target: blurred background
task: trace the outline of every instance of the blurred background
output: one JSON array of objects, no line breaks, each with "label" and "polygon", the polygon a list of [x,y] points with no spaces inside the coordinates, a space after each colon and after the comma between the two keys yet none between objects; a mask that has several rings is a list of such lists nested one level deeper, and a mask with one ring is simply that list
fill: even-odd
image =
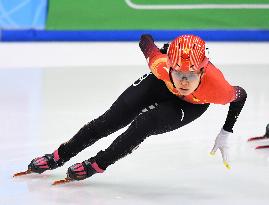
[{"label": "blurred background", "polygon": [[[137,43],[142,33],[152,34],[156,42],[167,42],[182,34],[191,33],[200,36],[214,47],[219,45],[214,42],[227,43],[216,51],[212,52],[214,60],[221,63],[234,63],[243,62],[247,64],[251,63],[258,58],[258,62],[263,64],[268,62],[265,54],[269,39],[269,0],[210,0],[206,1],[198,0],[169,0],[165,1],[159,0],[102,0],[98,1],[90,0],[0,0],[0,52],[1,58],[0,67],[13,67],[35,65],[39,66],[94,65],[107,62],[118,65],[133,62],[140,65],[144,65],[144,61],[140,59],[140,54]],[[121,58],[109,57],[117,49],[118,56],[125,56]],[[105,61],[99,61],[100,52],[109,60]],[[253,46],[251,51],[247,49],[249,42]],[[16,61],[9,60],[16,55]],[[90,59],[88,55],[93,55]]]},{"label": "blurred background", "polygon": [[[0,0],[0,137],[1,141],[0,156],[0,205],[49,204],[53,205],[66,204],[147,204],[213,204],[260,204],[268,205],[269,175],[269,150],[254,150],[257,145],[269,144],[268,140],[256,144],[245,142],[250,137],[264,134],[265,127],[269,122],[268,96],[269,57],[269,0],[87,0]],[[33,175],[15,179],[11,177],[13,173],[27,169],[28,163],[35,157],[51,152],[71,137],[86,123],[102,114],[126,88],[141,76],[149,71],[146,61],[138,46],[139,37],[145,33],[151,34],[159,47],[182,34],[197,34],[208,43],[210,59],[220,69],[231,84],[242,86],[248,92],[248,99],[234,129],[235,131],[231,140],[231,161],[232,169],[229,173],[223,167],[220,154],[213,159],[208,156],[216,136],[225,121],[228,106],[211,105],[206,113],[196,121],[176,131],[148,138],[132,155],[121,160],[110,168],[102,175],[90,180],[54,188],[50,186],[52,181],[64,177],[67,167],[88,158],[101,149],[105,149],[122,130],[99,142],[68,162],[66,166],[43,175]],[[169,159],[168,166],[160,166],[160,162],[165,162]]]}]

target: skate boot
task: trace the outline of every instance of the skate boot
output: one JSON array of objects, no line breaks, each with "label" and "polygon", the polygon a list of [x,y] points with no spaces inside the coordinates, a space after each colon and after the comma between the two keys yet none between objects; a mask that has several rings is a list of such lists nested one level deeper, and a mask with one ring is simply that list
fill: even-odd
[{"label": "skate boot", "polygon": [[30,170],[32,172],[41,174],[42,173],[47,170],[50,170],[55,169],[58,167],[62,166],[65,163],[61,160],[60,159],[58,154],[58,150],[57,149],[54,153],[50,154],[45,154],[44,156],[33,159],[29,165],[28,166],[28,170]]},{"label": "skate boot", "polygon": [[266,129],[266,131],[264,135],[263,136],[253,137],[249,138],[248,141],[253,141],[260,140],[269,139],[269,124],[267,124]]},{"label": "skate boot", "polygon": [[268,137],[269,139],[269,124],[267,124],[266,128],[266,132],[264,136]]},{"label": "skate boot", "polygon": [[105,171],[99,167],[96,162],[90,162],[90,160],[86,160],[81,163],[77,163],[69,167],[67,171],[67,178],[69,178],[71,180],[83,180],[87,178],[92,176],[92,175],[96,173],[101,173]]}]

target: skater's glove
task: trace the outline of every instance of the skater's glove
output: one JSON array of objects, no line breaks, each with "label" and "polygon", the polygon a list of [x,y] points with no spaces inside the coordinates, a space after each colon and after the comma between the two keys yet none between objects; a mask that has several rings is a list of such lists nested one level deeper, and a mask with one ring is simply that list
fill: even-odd
[{"label": "skater's glove", "polygon": [[231,133],[222,129],[221,130],[217,137],[216,137],[214,146],[210,153],[211,156],[215,155],[216,151],[219,149],[221,153],[224,165],[227,169],[229,169],[231,168],[228,162],[229,162],[228,155],[228,147],[229,149],[228,142],[228,138]]},{"label": "skater's glove", "polygon": [[156,50],[158,50],[157,46],[154,43],[154,41],[151,35],[147,34],[143,34],[140,39],[139,44],[139,46],[145,57],[146,58],[148,58],[152,53],[153,52]]}]

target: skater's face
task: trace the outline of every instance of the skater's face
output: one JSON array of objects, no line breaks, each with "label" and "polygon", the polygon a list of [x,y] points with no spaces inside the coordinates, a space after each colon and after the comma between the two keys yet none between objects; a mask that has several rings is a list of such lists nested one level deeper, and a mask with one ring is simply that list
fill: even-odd
[{"label": "skater's face", "polygon": [[175,86],[181,95],[188,95],[195,91],[199,85],[201,77],[202,77],[203,73],[203,68],[202,70],[196,71],[183,72],[174,70],[171,71],[171,75]]}]

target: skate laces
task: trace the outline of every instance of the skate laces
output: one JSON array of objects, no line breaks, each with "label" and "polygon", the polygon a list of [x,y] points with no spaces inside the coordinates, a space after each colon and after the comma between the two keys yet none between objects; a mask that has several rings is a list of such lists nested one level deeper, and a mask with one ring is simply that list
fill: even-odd
[{"label": "skate laces", "polygon": [[87,173],[83,164],[84,163],[78,163],[74,165],[73,166],[72,170],[75,172],[76,172],[77,175],[86,175]]},{"label": "skate laces", "polygon": [[75,180],[82,180],[88,177],[88,173],[87,173],[85,165],[82,163],[79,163],[75,164],[68,168],[67,175],[68,178]]},{"label": "skate laces", "polygon": [[45,154],[44,156],[36,158],[35,161],[35,165],[43,169],[54,169],[62,165],[63,165],[63,163],[61,159],[60,161],[59,155],[55,155],[55,151],[53,154]]},{"label": "skate laces", "polygon": [[40,157],[36,158],[34,164],[40,168],[44,169],[48,169],[49,167],[48,161],[47,157],[43,156],[44,157]]}]

